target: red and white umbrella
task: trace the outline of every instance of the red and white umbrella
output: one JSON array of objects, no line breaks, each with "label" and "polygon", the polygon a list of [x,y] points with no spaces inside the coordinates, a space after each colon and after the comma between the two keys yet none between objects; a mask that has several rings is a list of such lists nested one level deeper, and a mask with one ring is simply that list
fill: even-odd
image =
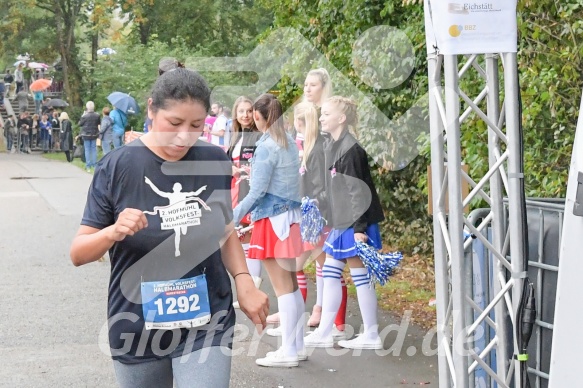
[{"label": "red and white umbrella", "polygon": [[50,66],[44,63],[32,62],[31,61],[28,65],[29,68],[34,69],[48,69],[49,67]]}]

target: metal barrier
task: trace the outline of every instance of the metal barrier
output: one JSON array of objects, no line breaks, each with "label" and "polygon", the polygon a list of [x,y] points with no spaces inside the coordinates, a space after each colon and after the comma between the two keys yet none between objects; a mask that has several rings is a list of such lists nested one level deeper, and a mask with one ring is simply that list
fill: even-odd
[{"label": "metal barrier", "polygon": [[[529,344],[529,365],[528,369],[533,386],[537,388],[544,388],[548,387],[556,295],[559,265],[559,254],[565,205],[563,200],[528,199],[526,203],[529,222],[529,278],[535,284],[537,314],[535,330]],[[530,221],[538,218],[537,224]]]},{"label": "metal barrier", "polygon": [[[548,387],[557,284],[559,265],[559,252],[564,212],[564,199],[531,199],[526,200],[528,226],[529,248],[528,252],[529,274],[530,281],[535,285],[537,311],[534,331],[529,344],[528,351],[529,356],[528,367],[529,376],[533,387],[544,388]],[[492,294],[489,280],[492,260],[486,257],[487,253],[479,239],[474,239],[472,246],[466,253],[468,290],[473,290],[474,311],[468,310],[466,314],[475,314],[484,304],[478,301],[483,298],[488,303]],[[468,219],[475,227],[483,221],[489,213],[491,209],[476,209],[469,214]],[[495,386],[494,382],[476,368],[473,386]],[[492,334],[485,330],[485,340],[476,341],[474,345],[479,348],[488,343]],[[489,227],[483,229],[482,233],[490,239]],[[491,367],[495,368],[492,362],[487,362]],[[476,254],[481,257],[478,261],[475,257]],[[476,282],[482,284],[476,288]],[[509,262],[511,257],[507,255]]]}]

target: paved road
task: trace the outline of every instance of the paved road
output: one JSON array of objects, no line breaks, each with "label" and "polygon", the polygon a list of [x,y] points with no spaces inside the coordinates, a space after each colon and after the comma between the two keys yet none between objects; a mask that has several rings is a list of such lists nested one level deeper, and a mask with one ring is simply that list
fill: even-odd
[{"label": "paved road", "polygon": [[[91,175],[67,163],[47,160],[38,155],[0,154],[0,265],[1,270],[0,294],[0,387],[116,387],[111,361],[99,348],[107,346],[103,334],[106,317],[106,304],[109,262],[94,263],[75,269],[68,257],[69,244],[79,224]],[[393,330],[385,337],[385,354],[369,351],[341,353],[346,352],[338,348],[331,350],[318,349],[298,368],[287,369],[261,368],[254,365],[255,355],[261,356],[277,347],[277,339],[264,336],[254,338],[247,318],[238,311],[238,327],[231,387],[406,387],[428,382],[437,387],[437,358],[422,354],[423,345],[428,349],[435,349],[435,340],[424,342],[425,333],[412,326],[406,327],[407,322],[396,322],[389,313],[380,314],[381,330]],[[357,303],[351,299],[348,309],[348,323],[357,326],[360,322]],[[264,279],[263,290],[271,294],[272,306],[277,306],[268,280]],[[308,306],[313,304],[314,292],[311,288]],[[402,344],[395,350],[390,348],[395,344]]]}]

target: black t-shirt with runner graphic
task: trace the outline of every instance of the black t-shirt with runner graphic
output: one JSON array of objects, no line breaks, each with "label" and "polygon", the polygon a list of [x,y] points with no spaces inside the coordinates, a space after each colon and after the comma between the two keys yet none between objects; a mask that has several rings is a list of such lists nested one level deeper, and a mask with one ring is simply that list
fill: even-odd
[{"label": "black t-shirt with runner graphic", "polygon": [[[108,298],[109,340],[113,359],[126,363],[139,363],[167,357],[176,357],[210,346],[231,346],[235,316],[233,308],[230,281],[221,257],[220,244],[226,225],[233,221],[230,192],[231,178],[231,161],[220,148],[201,141],[197,142],[179,162],[168,162],[157,156],[139,139],[106,155],[97,165],[81,224],[101,229],[114,224],[123,209],[134,208],[147,212],[148,227],[114,244],[109,253],[111,260],[111,273]],[[202,274],[206,276],[212,318],[210,323],[194,329],[146,330],[142,308],[141,282],[167,281],[192,278]]]}]

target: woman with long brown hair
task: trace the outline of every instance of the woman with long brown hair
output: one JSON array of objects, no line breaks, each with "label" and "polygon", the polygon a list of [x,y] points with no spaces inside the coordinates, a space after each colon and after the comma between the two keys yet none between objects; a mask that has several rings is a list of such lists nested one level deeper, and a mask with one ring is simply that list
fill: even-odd
[{"label": "woman with long brown hair", "polygon": [[[255,152],[256,143],[263,134],[257,128],[253,119],[253,101],[249,98],[245,96],[240,96],[235,101],[233,107],[233,132],[227,154],[231,159],[233,163],[232,171],[233,175],[231,190],[233,209],[249,192],[249,179],[250,161]],[[242,236],[242,243],[245,253],[248,269],[258,289],[262,281],[261,276],[261,261],[248,258],[249,243],[251,238],[251,230]],[[246,227],[251,223],[250,216],[248,213],[242,220],[242,226]],[[234,303],[235,308],[239,307],[238,301]]]}]

